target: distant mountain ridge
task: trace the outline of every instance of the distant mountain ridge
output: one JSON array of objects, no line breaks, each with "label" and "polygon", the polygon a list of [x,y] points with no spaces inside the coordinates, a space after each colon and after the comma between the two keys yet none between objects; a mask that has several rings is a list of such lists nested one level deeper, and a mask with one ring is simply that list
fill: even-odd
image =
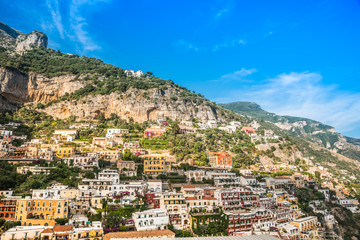
[{"label": "distant mountain ridge", "polygon": [[219,104],[225,108],[246,116],[275,124],[278,127],[291,133],[292,135],[306,139],[328,149],[335,151],[347,157],[360,161],[360,139],[357,139],[344,136],[336,132],[335,128],[317,121],[305,118],[288,116],[281,116],[266,111],[261,108],[261,106],[253,102],[231,102],[233,103]]}]

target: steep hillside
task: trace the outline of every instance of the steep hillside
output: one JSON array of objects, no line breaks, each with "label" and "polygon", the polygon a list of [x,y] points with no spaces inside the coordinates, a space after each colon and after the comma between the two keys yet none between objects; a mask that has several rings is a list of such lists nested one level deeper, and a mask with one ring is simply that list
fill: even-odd
[{"label": "steep hillside", "polygon": [[[91,120],[103,113],[107,118],[113,113],[124,119],[132,118],[138,122],[166,118],[183,120],[196,119],[202,122],[213,120],[225,121],[235,119],[240,120],[239,116],[212,103],[200,94],[196,94],[174,83],[170,80],[164,80],[154,76],[149,71],[146,75],[141,72],[128,71],[105,63],[98,59],[62,53],[51,49],[46,49],[44,44],[40,44],[44,38],[48,41],[45,35],[36,31],[28,35],[20,33],[8,27],[1,27],[7,43],[0,48],[0,93],[3,98],[0,107],[4,110],[13,110],[12,103],[34,105],[40,110],[60,119],[75,116],[79,120]],[[24,51],[18,52],[20,44]]]},{"label": "steep hillside", "polygon": [[295,136],[300,137],[318,144],[318,145],[339,153],[345,156],[353,159],[360,160],[360,140],[346,137],[336,132],[334,128],[313,120],[305,118],[288,116],[280,116],[273,113],[270,113],[262,109],[258,104],[251,102],[232,102],[234,103],[220,104],[220,105],[237,113],[264,121],[273,123],[278,127],[290,133]]},{"label": "steep hillside", "polygon": [[[92,120],[96,118],[111,119],[117,118],[128,121],[132,118],[136,122],[154,121],[158,118],[168,118],[174,120],[192,120],[196,122],[206,122],[211,119],[226,123],[235,120],[247,125],[260,118],[260,129],[270,130],[286,140],[284,146],[276,145],[276,151],[272,153],[269,149],[260,150],[251,139],[244,136],[227,134],[217,129],[213,129],[202,133],[206,138],[206,146],[212,146],[216,149],[231,150],[234,155],[234,162],[238,166],[260,160],[276,163],[280,159],[287,161],[293,161],[300,156],[311,159],[315,162],[322,163],[334,172],[343,169],[347,169],[351,175],[358,177],[358,165],[350,160],[333,154],[327,150],[309,142],[315,142],[321,145],[322,141],[317,135],[332,133],[339,138],[345,139],[330,127],[314,121],[307,119],[278,116],[264,111],[257,104],[239,104],[243,107],[227,107],[235,110],[230,111],[179,85],[170,80],[165,80],[155,76],[150,72],[144,74],[140,71],[136,72],[119,68],[105,63],[98,59],[70,54],[66,54],[47,48],[41,42],[48,38],[42,33],[37,32],[27,35],[22,35],[18,31],[3,27],[3,34],[7,40],[12,39],[6,47],[0,47],[0,110],[14,110],[24,106],[21,111],[50,115],[54,119],[61,119]],[[175,149],[174,153],[181,160],[189,161],[193,160],[201,162],[202,157],[192,153],[186,156],[182,156],[186,149]],[[18,39],[21,35],[25,40],[24,51],[17,53]],[[178,146],[183,146],[188,139],[177,143],[178,139],[168,140]],[[340,144],[339,140],[334,141],[326,140],[332,148]],[[243,117],[233,111],[247,116]]]}]

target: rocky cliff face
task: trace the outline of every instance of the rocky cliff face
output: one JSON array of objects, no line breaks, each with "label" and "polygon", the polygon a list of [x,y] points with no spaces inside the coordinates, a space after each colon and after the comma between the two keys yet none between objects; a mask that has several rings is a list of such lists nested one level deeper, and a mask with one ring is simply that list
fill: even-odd
[{"label": "rocky cliff face", "polygon": [[45,112],[57,118],[66,118],[72,115],[77,117],[78,120],[89,120],[93,119],[103,112],[107,118],[113,113],[124,119],[132,118],[137,122],[141,122],[150,120],[154,120],[167,117],[173,119],[187,120],[193,117],[204,121],[217,119],[218,117],[215,110],[210,107],[203,104],[196,106],[192,103],[181,101],[180,100],[176,101],[171,100],[170,97],[173,93],[173,89],[170,89],[163,91],[156,89],[144,90],[130,89],[126,92],[121,94],[119,93],[113,93],[109,95],[90,95],[78,100],[68,101],[63,101],[55,104],[45,109]]},{"label": "rocky cliff face", "polygon": [[29,34],[25,34],[19,35],[16,39],[16,52],[20,54],[24,54],[25,52],[34,48],[35,47],[43,47],[47,48],[48,40],[47,36],[43,33],[35,30]]},{"label": "rocky cliff face", "polygon": [[39,31],[34,31],[29,34],[24,34],[21,32],[12,28],[5,24],[0,21],[0,46],[10,50],[14,50],[17,54],[23,54],[27,51],[37,47],[47,47],[48,40],[47,36],[43,33]]},{"label": "rocky cliff face", "polygon": [[[31,73],[26,75],[21,73],[17,71],[4,68],[0,68],[0,94],[8,100],[12,102],[21,103],[26,103],[31,102],[44,104],[54,100],[57,100],[66,93],[71,93],[84,86],[83,82],[79,81],[72,81],[76,77],[73,75],[65,75],[60,77],[48,78],[39,74]],[[6,105],[3,106],[5,109]]]},{"label": "rocky cliff face", "polygon": [[[113,93],[109,95],[89,95],[77,100],[67,101],[63,101],[54,104],[43,110],[49,114],[56,118],[66,118],[70,116],[75,116],[80,120],[86,120],[93,119],[103,112],[107,118],[113,113],[124,119],[133,118],[135,121],[140,122],[151,120],[155,120],[160,117],[168,117],[172,119],[176,119],[187,120],[193,117],[203,121],[214,120],[218,118],[216,110],[211,107],[204,104],[197,105],[183,100],[172,100],[170,97],[176,94],[176,90],[170,88],[165,91],[157,89],[144,90],[130,89],[124,93]],[[8,101],[16,103],[41,103],[45,104],[55,100],[58,100],[67,93],[71,93],[85,86],[85,82],[80,80],[74,81],[75,75],[65,75],[52,78],[48,78],[42,75],[33,73],[23,74],[17,71],[4,68],[0,68],[0,94],[8,100],[0,105],[3,110],[13,110],[13,106]]]}]

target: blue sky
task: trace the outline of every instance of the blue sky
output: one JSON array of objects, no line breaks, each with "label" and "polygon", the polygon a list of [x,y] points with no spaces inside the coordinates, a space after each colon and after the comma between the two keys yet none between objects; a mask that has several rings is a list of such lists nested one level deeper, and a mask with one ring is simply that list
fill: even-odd
[{"label": "blue sky", "polygon": [[326,123],[335,127],[340,132],[351,137],[360,137],[360,0],[306,0],[292,1],[284,0],[264,1],[206,0],[200,1],[112,0],[78,0],[66,1],[56,0],[40,1],[18,0],[0,0],[0,20],[23,32],[30,32],[35,29],[42,31],[49,36],[49,47],[69,53],[74,53],[100,58],[104,61],[126,69],[151,71],[157,76],[172,80],[181,85],[201,93],[213,101],[220,103],[235,101],[250,101],[257,102],[266,110],[280,114],[306,117]]}]

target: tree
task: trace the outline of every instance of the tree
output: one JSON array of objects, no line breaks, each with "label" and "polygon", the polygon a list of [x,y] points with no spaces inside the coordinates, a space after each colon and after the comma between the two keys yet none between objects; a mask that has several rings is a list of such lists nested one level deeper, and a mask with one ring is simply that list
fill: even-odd
[{"label": "tree", "polygon": [[59,218],[55,219],[55,220],[58,225],[66,225],[64,224],[68,223],[69,219],[68,221],[68,218]]},{"label": "tree", "polygon": [[6,221],[3,226],[3,230],[6,231],[11,228],[18,226],[21,226],[21,221]]},{"label": "tree", "polygon": [[103,159],[99,159],[98,163],[99,161],[99,167],[101,168],[105,168],[110,166],[111,164],[111,162],[109,161],[107,161]]},{"label": "tree", "polygon": [[92,172],[86,172],[84,176],[85,178],[90,179],[95,179],[95,174]]},{"label": "tree", "polygon": [[0,221],[0,228],[3,226],[6,221],[5,219],[1,218]]},{"label": "tree", "polygon": [[169,228],[167,229],[174,232],[174,226],[171,224],[169,224],[167,228]]}]

